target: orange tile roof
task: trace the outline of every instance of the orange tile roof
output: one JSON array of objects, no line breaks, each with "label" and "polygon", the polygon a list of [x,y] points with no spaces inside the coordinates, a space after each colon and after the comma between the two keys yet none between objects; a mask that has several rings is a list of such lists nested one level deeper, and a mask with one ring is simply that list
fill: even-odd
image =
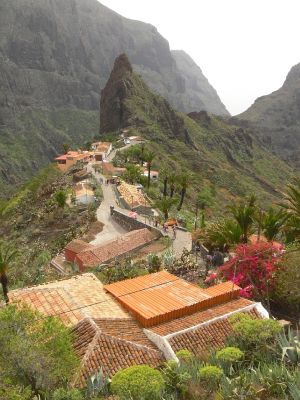
[{"label": "orange tile roof", "polygon": [[224,302],[238,296],[240,289],[236,286],[228,288],[226,285],[216,288],[213,296],[208,292],[177,277],[165,271],[160,272],[115,283],[105,286],[106,290],[118,299],[119,302],[128,310],[133,313],[138,320],[146,327],[187,315],[195,312]]},{"label": "orange tile roof", "polygon": [[162,354],[150,341],[146,336],[141,327],[134,320],[102,320],[104,319],[93,320],[89,318],[82,321],[72,330],[75,337],[74,346],[77,353],[81,360],[81,367],[79,373],[76,377],[74,382],[77,386],[84,387],[87,378],[97,372],[102,368],[104,375],[110,377],[115,374],[118,370],[134,365],[145,364],[155,367],[163,364],[164,358]]},{"label": "orange tile roof", "polygon": [[69,279],[53,282],[28,288],[13,290],[9,292],[9,297],[10,301],[19,301],[27,303],[35,309],[47,315],[58,315],[66,325],[74,325],[86,317],[101,318],[132,318],[103,288],[102,283],[98,280],[94,274],[88,273],[75,276]]},{"label": "orange tile roof", "polygon": [[96,266],[102,263],[108,262],[114,259],[138,248],[150,242],[154,239],[154,236],[148,229],[144,228],[145,229],[136,230],[129,232],[122,236],[99,245],[95,246],[88,250],[80,253],[76,256],[76,259],[85,266],[91,267]]},{"label": "orange tile roof", "polygon": [[[226,340],[232,333],[232,326],[228,318],[221,318],[203,325],[198,328],[189,330],[189,331],[180,333],[169,338],[168,341],[175,353],[182,349],[187,349],[195,355],[200,356],[206,353],[206,354],[212,349],[216,349],[224,346]],[[245,312],[254,318],[261,318],[257,311],[255,309]]]},{"label": "orange tile roof", "polygon": [[153,326],[149,329],[153,332],[159,335],[164,336],[171,334],[208,321],[226,314],[236,312],[254,303],[244,298],[237,298],[223,304],[217,305],[208,309],[198,311],[190,315],[185,316]]}]

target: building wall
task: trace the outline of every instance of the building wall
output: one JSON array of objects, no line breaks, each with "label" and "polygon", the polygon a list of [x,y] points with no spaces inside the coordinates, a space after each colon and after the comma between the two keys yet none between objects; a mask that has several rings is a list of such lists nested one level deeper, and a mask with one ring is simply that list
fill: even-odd
[{"label": "building wall", "polygon": [[64,249],[64,252],[66,260],[70,262],[74,262],[75,258],[77,254],[73,251],[69,249]]}]

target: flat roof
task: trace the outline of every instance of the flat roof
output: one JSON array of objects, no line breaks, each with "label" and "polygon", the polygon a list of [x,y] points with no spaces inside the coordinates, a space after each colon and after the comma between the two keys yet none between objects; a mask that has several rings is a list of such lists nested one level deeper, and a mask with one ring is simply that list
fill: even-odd
[{"label": "flat roof", "polygon": [[221,287],[212,295],[207,291],[165,271],[122,281],[104,286],[104,288],[118,300],[128,311],[132,312],[144,327],[148,327],[180,317],[184,315],[188,315],[202,309],[208,308],[226,301],[238,296],[240,288],[232,284],[225,288]]}]

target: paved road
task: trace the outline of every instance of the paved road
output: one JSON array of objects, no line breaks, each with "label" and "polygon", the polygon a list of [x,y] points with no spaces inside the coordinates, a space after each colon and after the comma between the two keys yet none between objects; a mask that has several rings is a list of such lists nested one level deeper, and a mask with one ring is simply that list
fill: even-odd
[{"label": "paved road", "polygon": [[[102,184],[103,199],[97,211],[97,220],[103,223],[104,225],[102,232],[98,233],[95,239],[90,243],[95,244],[99,244],[123,235],[127,232],[119,224],[114,221],[110,214],[110,206],[114,206],[117,209],[127,214],[131,211],[119,207],[116,201],[114,190],[111,184]],[[176,234],[176,238],[173,242],[172,246],[176,257],[180,257],[184,248],[191,250],[192,245],[191,234],[188,232],[177,230]],[[94,171],[90,163],[88,166],[88,171],[92,173],[98,181],[102,178],[105,183],[105,177],[101,174]],[[116,151],[121,149],[118,149],[111,152],[107,160],[111,162],[115,155]],[[138,143],[139,142],[133,142],[121,148],[122,150]],[[138,215],[138,219],[144,222],[144,217]],[[169,236],[173,239],[173,233],[170,228]]]}]

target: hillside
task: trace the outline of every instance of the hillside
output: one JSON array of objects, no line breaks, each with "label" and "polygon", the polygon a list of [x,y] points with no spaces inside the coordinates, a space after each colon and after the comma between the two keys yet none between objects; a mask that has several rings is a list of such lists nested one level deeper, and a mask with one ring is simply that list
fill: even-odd
[{"label": "hillside", "polygon": [[104,87],[116,56],[126,51],[136,71],[141,74],[152,89],[166,97],[177,108],[183,111],[190,111],[201,108],[219,114],[228,114],[225,108],[202,74],[200,68],[197,72],[198,80],[204,87],[191,89],[190,81],[194,77],[181,65],[177,66],[166,39],[162,37],[152,25],[124,18],[101,4],[96,0],[41,0],[34,2],[30,0],[5,0],[0,2],[0,185],[2,197],[8,196],[16,186],[49,162],[61,149],[61,144],[66,142],[80,145],[89,140],[98,132],[99,119],[98,114],[100,89]]},{"label": "hillside", "polygon": [[250,126],[254,128],[259,136],[273,151],[290,164],[298,168],[300,167],[300,158],[299,154],[300,142],[300,64],[296,64],[290,71],[282,87],[278,90],[268,95],[258,98],[252,106],[243,113],[233,118],[233,121],[246,126]]},{"label": "hillside", "polygon": [[267,150],[260,141],[253,136],[249,130],[236,127],[228,124],[221,118],[209,115],[205,112],[194,112],[187,115],[174,111],[166,100],[152,92],[138,75],[134,73],[126,55],[121,55],[116,61],[106,86],[102,92],[101,100],[100,133],[117,132],[125,127],[130,132],[139,134],[150,141],[150,145],[157,155],[155,167],[159,168],[169,166],[171,170],[179,172],[185,169],[193,173],[193,182],[189,190],[191,202],[189,208],[192,210],[196,194],[203,189],[210,190],[215,199],[216,207],[221,211],[233,198],[246,195],[250,193],[255,193],[263,205],[280,197],[279,191],[291,177],[292,169]]},{"label": "hillside", "polygon": [[175,59],[176,65],[180,72],[185,82],[186,92],[181,95],[178,99],[178,104],[177,109],[184,111],[205,110],[213,114],[220,115],[229,115],[224,105],[223,113],[221,112],[219,96],[214,88],[210,84],[199,67],[188,54],[181,50],[172,50],[171,52],[174,59]]}]

